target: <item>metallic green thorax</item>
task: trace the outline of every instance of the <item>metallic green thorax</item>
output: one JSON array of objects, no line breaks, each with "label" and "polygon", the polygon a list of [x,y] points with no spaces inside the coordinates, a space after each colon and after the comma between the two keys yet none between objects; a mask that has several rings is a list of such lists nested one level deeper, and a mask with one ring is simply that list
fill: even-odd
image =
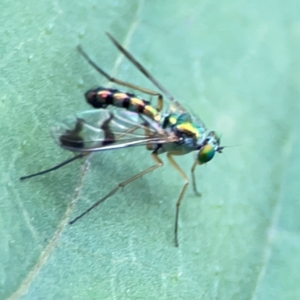
[{"label": "metallic green thorax", "polygon": [[158,149],[158,153],[169,152],[175,155],[183,155],[193,151],[198,151],[197,160],[199,164],[203,164],[209,161],[213,158],[216,151],[220,151],[223,150],[219,147],[220,139],[215,132],[208,132],[202,125],[197,123],[197,121],[193,119],[191,115],[186,113],[182,114],[172,113],[167,115],[162,118],[161,125],[164,130],[169,131],[176,135],[180,141],[176,143],[164,144]]}]

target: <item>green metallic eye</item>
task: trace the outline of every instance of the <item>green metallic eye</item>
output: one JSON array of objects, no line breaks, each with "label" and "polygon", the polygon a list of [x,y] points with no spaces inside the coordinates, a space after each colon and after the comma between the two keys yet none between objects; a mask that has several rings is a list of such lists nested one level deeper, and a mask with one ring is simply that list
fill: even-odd
[{"label": "green metallic eye", "polygon": [[211,160],[214,156],[215,152],[215,150],[213,146],[209,144],[205,144],[200,150],[198,154],[198,163],[202,164],[206,163]]}]

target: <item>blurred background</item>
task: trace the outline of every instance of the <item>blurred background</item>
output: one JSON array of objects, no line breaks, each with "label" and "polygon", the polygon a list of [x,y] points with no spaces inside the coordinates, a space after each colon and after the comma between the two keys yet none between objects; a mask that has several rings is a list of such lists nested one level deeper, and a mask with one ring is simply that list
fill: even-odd
[{"label": "blurred background", "polygon": [[[299,299],[300,231],[299,177],[300,35],[299,1],[188,1],[102,1],[90,0],[79,3],[64,0],[15,2],[2,0],[0,59],[0,167],[2,172],[0,180],[0,299],[272,299]],[[105,202],[76,224],[70,227],[67,222],[83,211],[122,181],[152,165],[150,153],[142,147],[94,154],[86,161],[76,162],[52,173],[21,182],[18,177],[45,169],[72,156],[54,143],[49,133],[51,125],[77,112],[92,109],[85,103],[83,95],[86,90],[100,85],[109,86],[106,79],[92,69],[76,50],[78,43],[106,71],[116,77],[151,89],[156,88],[118,52],[105,35],[107,30],[140,61],[181,103],[204,121],[207,127],[222,133],[222,144],[229,147],[205,166],[197,168],[196,175],[201,197],[196,197],[190,186],[181,205],[179,224],[179,249],[173,243],[175,204],[183,183],[181,178],[162,155],[165,166],[136,181]],[[190,155],[175,158],[189,176],[194,157]]]}]

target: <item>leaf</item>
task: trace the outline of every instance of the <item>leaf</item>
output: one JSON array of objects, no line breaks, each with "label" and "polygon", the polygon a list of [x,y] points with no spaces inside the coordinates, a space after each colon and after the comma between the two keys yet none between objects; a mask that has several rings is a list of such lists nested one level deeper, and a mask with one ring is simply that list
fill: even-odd
[{"label": "leaf", "polygon": [[[298,194],[299,162],[299,44],[300,34],[298,17],[299,5],[296,1],[264,3],[257,1],[191,2],[177,1],[162,2],[148,1],[90,1],[79,3],[63,1],[28,1],[20,3],[4,0],[1,12],[2,27],[0,91],[1,164],[0,255],[0,299],[264,299],[296,299],[300,298],[299,279],[300,222]],[[85,160],[71,164],[55,172],[22,182],[17,178],[50,167],[70,157],[70,153],[58,148],[48,134],[51,124],[77,112],[90,109],[82,97],[86,90],[100,85],[107,86],[107,81],[93,70],[75,49],[78,43],[105,70],[118,78],[156,90],[113,46],[105,35],[105,31],[109,32],[135,56],[182,104],[204,120],[208,127],[222,132],[222,142],[227,148],[210,163],[196,170],[197,182],[203,197],[195,197],[190,186],[180,207],[179,248],[174,247],[173,240],[175,205],[184,181],[163,157],[165,166],[128,185],[72,226],[67,223],[124,180],[154,164],[145,148],[139,148],[94,154]],[[188,175],[193,161],[193,154],[175,158]]]}]

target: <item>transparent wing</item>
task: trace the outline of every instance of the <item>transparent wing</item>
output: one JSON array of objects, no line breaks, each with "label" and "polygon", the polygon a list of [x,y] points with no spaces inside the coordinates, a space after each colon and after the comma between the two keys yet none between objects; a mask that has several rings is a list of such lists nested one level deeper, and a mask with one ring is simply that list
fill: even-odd
[{"label": "transparent wing", "polygon": [[55,140],[62,148],[75,152],[92,152],[116,149],[141,145],[150,144],[168,143],[178,141],[177,137],[165,131],[154,121],[144,116],[132,112],[121,110],[111,111],[107,109],[100,109],[96,110],[85,111],[69,117],[62,122],[55,125],[52,129],[52,135]]}]

